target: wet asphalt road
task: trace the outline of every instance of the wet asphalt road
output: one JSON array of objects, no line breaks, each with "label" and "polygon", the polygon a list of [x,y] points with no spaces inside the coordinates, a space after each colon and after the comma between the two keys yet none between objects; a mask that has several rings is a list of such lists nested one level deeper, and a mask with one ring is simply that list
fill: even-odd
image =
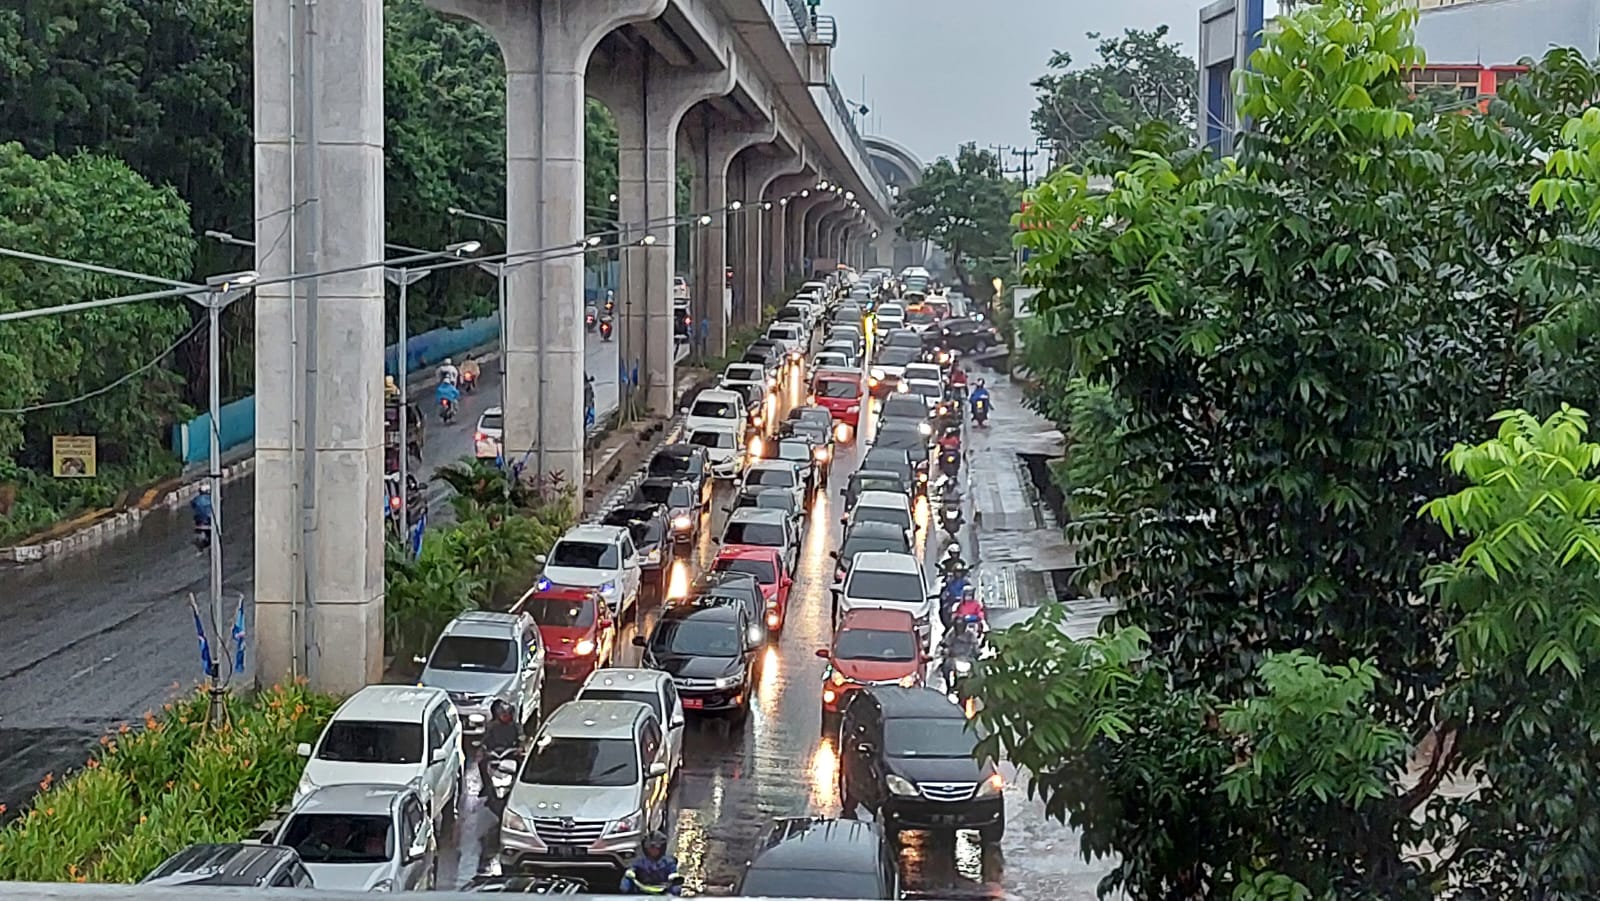
[{"label": "wet asphalt road", "polygon": [[[0,570],[0,615],[6,624],[7,654],[0,662],[0,803],[13,811],[29,798],[45,775],[81,765],[100,735],[122,722],[135,720],[203,679],[187,597],[194,592],[204,611],[209,588],[209,558],[193,546],[190,515],[184,510],[152,512],[137,530],[92,549],[49,562]],[[248,477],[229,483],[222,489],[224,590],[230,610],[242,593],[250,612],[253,580],[253,478]],[[480,413],[499,402],[498,364],[485,365],[481,387],[463,397],[461,412],[450,426],[429,415],[421,476],[473,452],[472,435]],[[589,335],[585,363],[596,382],[596,404],[602,412],[616,405],[618,368],[616,344]],[[430,509],[448,509],[443,486],[432,486]]]},{"label": "wet asphalt road", "polygon": [[[875,423],[869,421],[865,437],[838,448],[827,488],[814,501],[790,598],[784,632],[763,657],[751,716],[743,727],[731,729],[722,719],[701,720],[691,713],[684,746],[685,766],[672,803],[671,840],[689,888],[699,894],[730,894],[751,851],[774,817],[809,815],[840,816],[834,740],[820,737],[820,693],[825,662],[814,653],[832,642],[829,608],[834,564],[829,554],[842,539],[840,490],[854,471]],[[901,850],[902,879],[907,893],[928,893],[941,898],[1002,896],[1003,869],[1000,850],[981,848],[975,833],[963,832],[954,840],[907,832]],[[468,775],[468,806],[461,815],[456,841],[442,851],[441,886],[460,886],[476,872],[493,866],[498,821],[476,798],[477,779]],[[673,580],[675,595],[684,592],[691,573],[710,565],[726,514],[721,509],[732,491],[722,485],[708,517],[703,518],[696,552],[690,560],[679,562]],[[630,645],[638,625],[630,624],[618,641],[620,665],[634,665],[639,651]],[[938,532],[927,528],[927,507],[918,506],[919,545],[925,550]],[[795,376],[788,386],[788,404],[804,402],[803,382]],[[646,632],[659,607],[647,602],[644,613]]]}]

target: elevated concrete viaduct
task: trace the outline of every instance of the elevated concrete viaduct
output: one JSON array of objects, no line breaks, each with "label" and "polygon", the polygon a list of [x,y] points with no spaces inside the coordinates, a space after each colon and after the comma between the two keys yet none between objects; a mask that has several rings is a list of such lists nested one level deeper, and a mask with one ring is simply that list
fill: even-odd
[{"label": "elevated concrete viaduct", "polygon": [[[717,353],[725,344],[724,271],[734,269],[732,321],[752,323],[808,258],[840,254],[835,232],[819,233],[824,212],[844,210],[888,231],[893,201],[828,70],[831,42],[820,39],[801,0],[429,0],[440,13],[474,22],[495,38],[506,67],[507,145],[504,457],[527,479],[557,478],[581,492],[583,464],[584,105],[591,95],[609,106],[619,131],[619,224],[623,278],[619,336],[625,361],[637,361],[646,405],[655,414],[671,412],[675,362],[672,289],[678,228],[677,166],[682,158],[694,164],[694,226],[693,316],[708,323],[708,352]],[[256,112],[256,206],[258,234],[287,236],[258,243],[257,269],[264,277],[342,269],[353,271],[259,290],[257,314],[256,628],[261,680],[306,674],[318,688],[347,693],[381,676],[383,646],[382,391],[384,324],[383,211],[382,0],[306,4],[298,0],[257,0],[254,5]]]}]

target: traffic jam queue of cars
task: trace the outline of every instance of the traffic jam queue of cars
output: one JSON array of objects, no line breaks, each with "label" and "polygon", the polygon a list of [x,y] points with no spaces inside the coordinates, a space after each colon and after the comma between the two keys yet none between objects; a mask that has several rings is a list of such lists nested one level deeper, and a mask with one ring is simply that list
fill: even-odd
[{"label": "traffic jam queue of cars", "polygon": [[[745,354],[689,403],[680,439],[653,454],[631,498],[561,536],[542,559],[543,575],[508,612],[463,612],[448,625],[425,657],[416,685],[370,685],[342,703],[317,740],[298,749],[307,760],[291,808],[261,846],[191,847],[150,877],[175,885],[235,870],[277,884],[365,891],[423,890],[436,886],[441,845],[469,793],[487,785],[486,806],[499,816],[497,865],[467,884],[466,890],[563,894],[594,882],[659,893],[631,869],[652,835],[670,837],[669,805],[684,761],[684,731],[702,717],[724,718],[738,741],[752,705],[761,658],[786,626],[803,534],[832,524],[810,521],[814,499],[828,490],[836,448],[863,440],[862,465],[842,482],[844,539],[833,552],[832,642],[813,651],[828,662],[816,698],[821,732],[839,749],[838,781],[845,819],[802,817],[777,820],[751,854],[736,895],[898,898],[897,833],[904,829],[976,829],[985,843],[998,841],[1005,825],[1000,773],[973,753],[978,736],[941,677],[938,632],[945,624],[941,587],[929,577],[914,511],[943,482],[928,473],[936,429],[960,431],[961,405],[946,402],[953,348],[923,338],[955,323],[947,302],[931,303],[926,273],[842,272],[807,283]],[[718,481],[730,483],[732,497],[711,563],[682,592],[668,590],[675,560],[693,557]],[[662,607],[651,628],[626,642],[618,638],[640,604]]]}]

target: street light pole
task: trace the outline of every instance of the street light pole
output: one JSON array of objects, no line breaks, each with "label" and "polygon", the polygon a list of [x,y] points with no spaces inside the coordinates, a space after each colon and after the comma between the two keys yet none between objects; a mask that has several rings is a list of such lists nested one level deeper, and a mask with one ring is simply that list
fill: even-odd
[{"label": "street light pole", "polygon": [[398,429],[398,466],[400,501],[399,509],[400,541],[409,541],[409,492],[407,479],[409,464],[409,418],[408,287],[431,273],[427,269],[416,270],[403,267],[385,267],[384,274],[387,281],[398,286],[397,386],[399,390]]}]

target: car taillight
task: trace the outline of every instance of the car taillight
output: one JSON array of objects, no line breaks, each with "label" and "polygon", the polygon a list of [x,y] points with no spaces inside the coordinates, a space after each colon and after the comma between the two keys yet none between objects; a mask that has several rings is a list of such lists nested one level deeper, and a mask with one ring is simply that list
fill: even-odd
[{"label": "car taillight", "polygon": [[480,431],[475,434],[475,441],[480,442],[487,440],[487,435],[483,432]]}]

